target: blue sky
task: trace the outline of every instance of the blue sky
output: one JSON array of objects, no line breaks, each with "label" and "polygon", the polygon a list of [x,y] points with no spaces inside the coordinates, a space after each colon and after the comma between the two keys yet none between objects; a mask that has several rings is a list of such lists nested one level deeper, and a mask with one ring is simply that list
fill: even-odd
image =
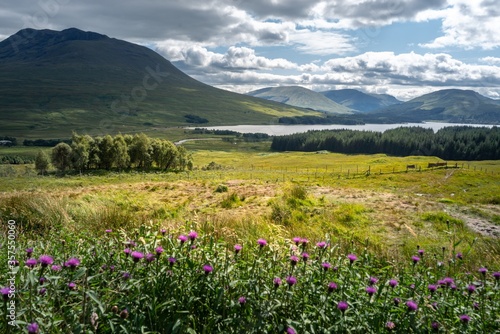
[{"label": "blue sky", "polygon": [[488,97],[500,99],[500,6],[497,0],[261,0],[194,0],[172,1],[158,0],[136,1],[126,0],[88,1],[64,0],[18,1],[9,3],[9,8],[0,8],[0,40],[24,28],[61,30],[72,27],[104,34],[113,37],[148,46],[170,60],[179,68],[200,81],[228,90],[244,92],[268,86],[299,85],[318,91],[332,89],[355,88],[368,92],[389,93],[403,100],[444,88],[473,89]]}]

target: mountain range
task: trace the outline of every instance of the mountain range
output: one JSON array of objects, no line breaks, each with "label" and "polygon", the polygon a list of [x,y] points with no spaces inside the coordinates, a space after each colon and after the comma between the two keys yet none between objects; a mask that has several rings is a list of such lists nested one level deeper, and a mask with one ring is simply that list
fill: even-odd
[{"label": "mountain range", "polygon": [[487,98],[473,91],[455,90],[441,90],[403,103],[390,95],[368,94],[355,90],[329,91],[318,93],[299,86],[266,88],[245,95],[222,90],[200,82],[188,76],[163,57],[149,48],[95,33],[72,28],[61,31],[24,29],[0,42],[0,136],[14,136],[24,138],[55,138],[68,137],[72,131],[94,134],[162,131],[165,127],[193,125],[197,126],[251,124],[273,124],[285,117],[298,119],[335,118],[350,122],[384,122],[388,123],[432,121],[500,124],[500,101]]}]

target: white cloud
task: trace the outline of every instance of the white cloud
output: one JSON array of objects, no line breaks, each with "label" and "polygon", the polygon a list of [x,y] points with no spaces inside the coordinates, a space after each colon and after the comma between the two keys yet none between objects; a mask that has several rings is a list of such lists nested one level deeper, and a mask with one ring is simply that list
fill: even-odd
[{"label": "white cloud", "polygon": [[488,56],[490,57],[486,57],[480,58],[480,61],[490,64],[494,65],[496,64],[500,65],[500,57],[494,57]]}]

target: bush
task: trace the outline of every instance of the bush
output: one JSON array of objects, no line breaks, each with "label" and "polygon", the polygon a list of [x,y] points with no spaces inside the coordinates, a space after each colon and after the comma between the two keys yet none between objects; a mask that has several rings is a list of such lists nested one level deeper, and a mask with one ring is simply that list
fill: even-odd
[{"label": "bush", "polygon": [[228,187],[225,185],[221,184],[219,185],[218,185],[215,191],[217,193],[221,193],[226,192],[228,191]]}]

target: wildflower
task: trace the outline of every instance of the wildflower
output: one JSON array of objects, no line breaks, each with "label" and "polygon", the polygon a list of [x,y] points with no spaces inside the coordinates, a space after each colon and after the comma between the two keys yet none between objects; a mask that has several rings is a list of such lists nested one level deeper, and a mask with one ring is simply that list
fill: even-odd
[{"label": "wildflower", "polygon": [[389,286],[393,288],[394,288],[398,285],[398,281],[394,279],[391,279],[389,282]]},{"label": "wildflower", "polygon": [[234,250],[237,255],[242,249],[242,246],[240,244],[236,244],[235,246],[234,244]]},{"label": "wildflower", "polygon": [[32,258],[29,259],[25,261],[25,265],[29,267],[29,268],[33,268],[38,262],[36,259]]},{"label": "wildflower", "polygon": [[292,327],[287,327],[286,333],[289,334],[296,334],[296,332],[294,328]]},{"label": "wildflower", "polygon": [[129,315],[129,313],[127,309],[123,309],[120,313],[120,318],[125,319],[127,319]]},{"label": "wildflower", "polygon": [[69,260],[64,263],[65,267],[71,267],[69,268],[74,269],[80,264],[80,260],[77,258],[70,258]]},{"label": "wildflower", "polygon": [[300,242],[301,242],[302,246],[305,247],[309,241],[307,240],[309,239],[303,238],[302,238]]},{"label": "wildflower", "polygon": [[334,282],[330,282],[328,285],[328,292],[331,293],[335,290],[337,289],[337,284]]},{"label": "wildflower", "polygon": [[188,239],[189,238],[184,235],[180,235],[178,238],[179,241],[180,239],[181,244],[184,244]]},{"label": "wildflower", "polygon": [[500,272],[494,272],[492,275],[497,281],[500,280]]},{"label": "wildflower", "polygon": [[394,322],[388,321],[385,326],[385,328],[389,331],[391,331],[396,327]]},{"label": "wildflower", "polygon": [[53,263],[53,258],[51,256],[47,255],[41,255],[39,258],[39,263],[40,263],[43,268],[44,266],[44,268]]},{"label": "wildflower", "polygon": [[43,294],[44,296],[47,290],[46,288],[42,288],[39,290],[39,294],[43,296]]},{"label": "wildflower", "polygon": [[469,286],[468,284],[467,290],[469,294],[472,294],[476,289],[476,287],[474,285],[470,284]]},{"label": "wildflower", "polygon": [[112,230],[110,229],[106,229],[105,232],[108,233],[112,233]]},{"label": "wildflower", "polygon": [[459,316],[460,321],[464,324],[468,324],[470,320],[471,320],[469,316],[465,314],[463,314]]},{"label": "wildflower", "polygon": [[276,276],[273,280],[273,283],[276,289],[277,288],[282,284],[282,282],[281,278],[277,277]]},{"label": "wildflower", "polygon": [[344,301],[340,301],[337,305],[337,307],[343,314],[348,308],[348,303]]},{"label": "wildflower", "polygon": [[267,241],[264,239],[258,239],[257,242],[258,244],[261,248],[267,245]]},{"label": "wildflower", "polygon": [[293,240],[292,241],[298,246],[300,243],[302,239],[299,237],[295,237],[291,239]]},{"label": "wildflower", "polygon": [[431,328],[435,331],[439,331],[440,327],[440,323],[435,321],[431,323]]},{"label": "wildflower", "polygon": [[28,334],[38,334],[39,332],[39,325],[37,323],[33,322],[34,323],[28,324],[27,328],[28,332]]},{"label": "wildflower", "polygon": [[69,282],[67,286],[68,286],[69,290],[75,290],[76,286],[77,285],[73,282]]},{"label": "wildflower", "polygon": [[396,307],[397,306],[399,305],[401,301],[399,297],[398,299],[397,297],[393,299],[393,301]]},{"label": "wildflower", "polygon": [[154,254],[150,253],[148,253],[145,257],[146,261],[149,263],[153,262],[155,259],[156,258]]},{"label": "wildflower", "polygon": [[5,287],[0,289],[0,293],[2,296],[4,301],[7,301],[9,299],[10,289],[9,287]]},{"label": "wildflower", "polygon": [[331,268],[331,264],[327,262],[322,263],[321,265],[324,270],[325,271],[326,271]]},{"label": "wildflower", "polygon": [[140,252],[136,251],[133,251],[131,254],[131,256],[134,262],[136,263],[142,259],[143,257],[144,259],[144,254]]},{"label": "wildflower", "polygon": [[109,271],[113,272],[115,268],[115,266],[114,265],[110,265],[109,267]]},{"label": "wildflower", "polygon": [[369,280],[369,285],[371,286],[377,283],[378,282],[378,278],[374,277],[370,277]]},{"label": "wildflower", "polygon": [[478,272],[482,274],[484,276],[485,276],[488,270],[486,269],[488,268],[482,267],[478,269]]},{"label": "wildflower", "polygon": [[132,275],[128,272],[123,272],[122,277],[124,280],[128,280],[131,276]]},{"label": "wildflower", "polygon": [[287,282],[289,286],[292,286],[296,284],[297,283],[297,279],[293,276],[289,276],[286,278],[286,282]]},{"label": "wildflower", "polygon": [[132,248],[136,246],[137,245],[133,240],[130,240],[124,244],[130,247],[128,248]]},{"label": "wildflower", "polygon": [[111,308],[111,312],[115,314],[117,314],[119,309],[118,308],[118,307],[119,306],[115,305]]},{"label": "wildflower", "polygon": [[457,290],[457,286],[455,284],[451,284],[450,289],[454,291]]},{"label": "wildflower", "polygon": [[351,264],[355,261],[357,260],[357,256],[353,254],[349,254],[347,257],[349,260]]},{"label": "wildflower", "polygon": [[371,296],[376,293],[377,289],[374,287],[370,286],[366,288],[366,292],[367,292],[369,296]]},{"label": "wildflower", "polygon": [[44,277],[40,277],[39,280],[39,284],[42,285],[43,285],[46,280],[46,278]]},{"label": "wildflower", "polygon": [[56,271],[56,272],[61,270],[61,266],[59,265],[52,265],[51,268],[52,271]]},{"label": "wildflower", "polygon": [[298,263],[299,259],[297,256],[293,255],[291,256],[290,257],[290,261],[292,266],[294,266]]},{"label": "wildflower", "polygon": [[207,275],[213,271],[213,267],[209,265],[204,265],[203,268],[203,270],[205,273]]},{"label": "wildflower", "polygon": [[416,302],[409,300],[411,301],[406,302],[406,305],[408,309],[408,311],[416,311],[418,308],[418,304]]},{"label": "wildflower", "polygon": [[124,252],[126,256],[126,257],[130,255],[131,251],[132,252],[130,248],[126,248],[125,247]]},{"label": "wildflower", "polygon": [[306,262],[307,262],[307,261],[309,258],[310,257],[308,253],[304,252],[301,254],[301,256],[303,261]]},{"label": "wildflower", "polygon": [[158,257],[164,252],[164,250],[161,246],[157,246],[159,247],[156,247],[155,252]]},{"label": "wildflower", "polygon": [[437,286],[435,285],[430,284],[429,286],[428,284],[428,289],[431,293],[431,294],[435,292],[437,290]]},{"label": "wildflower", "polygon": [[191,231],[188,233],[188,237],[191,241],[192,243],[198,236],[197,232],[193,231]]},{"label": "wildflower", "polygon": [[460,252],[459,251],[456,255],[456,258],[462,260],[463,258],[463,254]]},{"label": "wildflower", "polygon": [[33,251],[33,248],[28,248],[24,251],[26,251],[26,255],[28,258],[32,255]]},{"label": "wildflower", "polygon": [[474,309],[479,310],[480,306],[481,305],[477,302],[474,302],[473,305]]},{"label": "wildflower", "polygon": [[419,256],[423,257],[424,254],[424,250],[422,249],[418,249],[417,254],[418,252]]},{"label": "wildflower", "polygon": [[238,300],[239,304],[243,306],[245,304],[246,304],[247,301],[245,297],[244,296],[240,296]]},{"label": "wildflower", "polygon": [[315,245],[319,248],[322,249],[326,248],[327,245],[326,242],[322,241],[320,242],[319,242]]},{"label": "wildflower", "polygon": [[176,258],[172,257],[169,257],[168,261],[171,267],[172,266],[176,263],[176,260],[177,262]]},{"label": "wildflower", "polygon": [[444,284],[448,286],[452,286],[450,285],[454,284],[454,280],[453,279],[449,277],[445,277],[443,280]]},{"label": "wildflower", "polygon": [[166,234],[166,229],[161,229],[160,232],[163,236]]},{"label": "wildflower", "polygon": [[412,258],[413,264],[417,264],[420,260],[421,259],[417,256],[412,256]]}]

